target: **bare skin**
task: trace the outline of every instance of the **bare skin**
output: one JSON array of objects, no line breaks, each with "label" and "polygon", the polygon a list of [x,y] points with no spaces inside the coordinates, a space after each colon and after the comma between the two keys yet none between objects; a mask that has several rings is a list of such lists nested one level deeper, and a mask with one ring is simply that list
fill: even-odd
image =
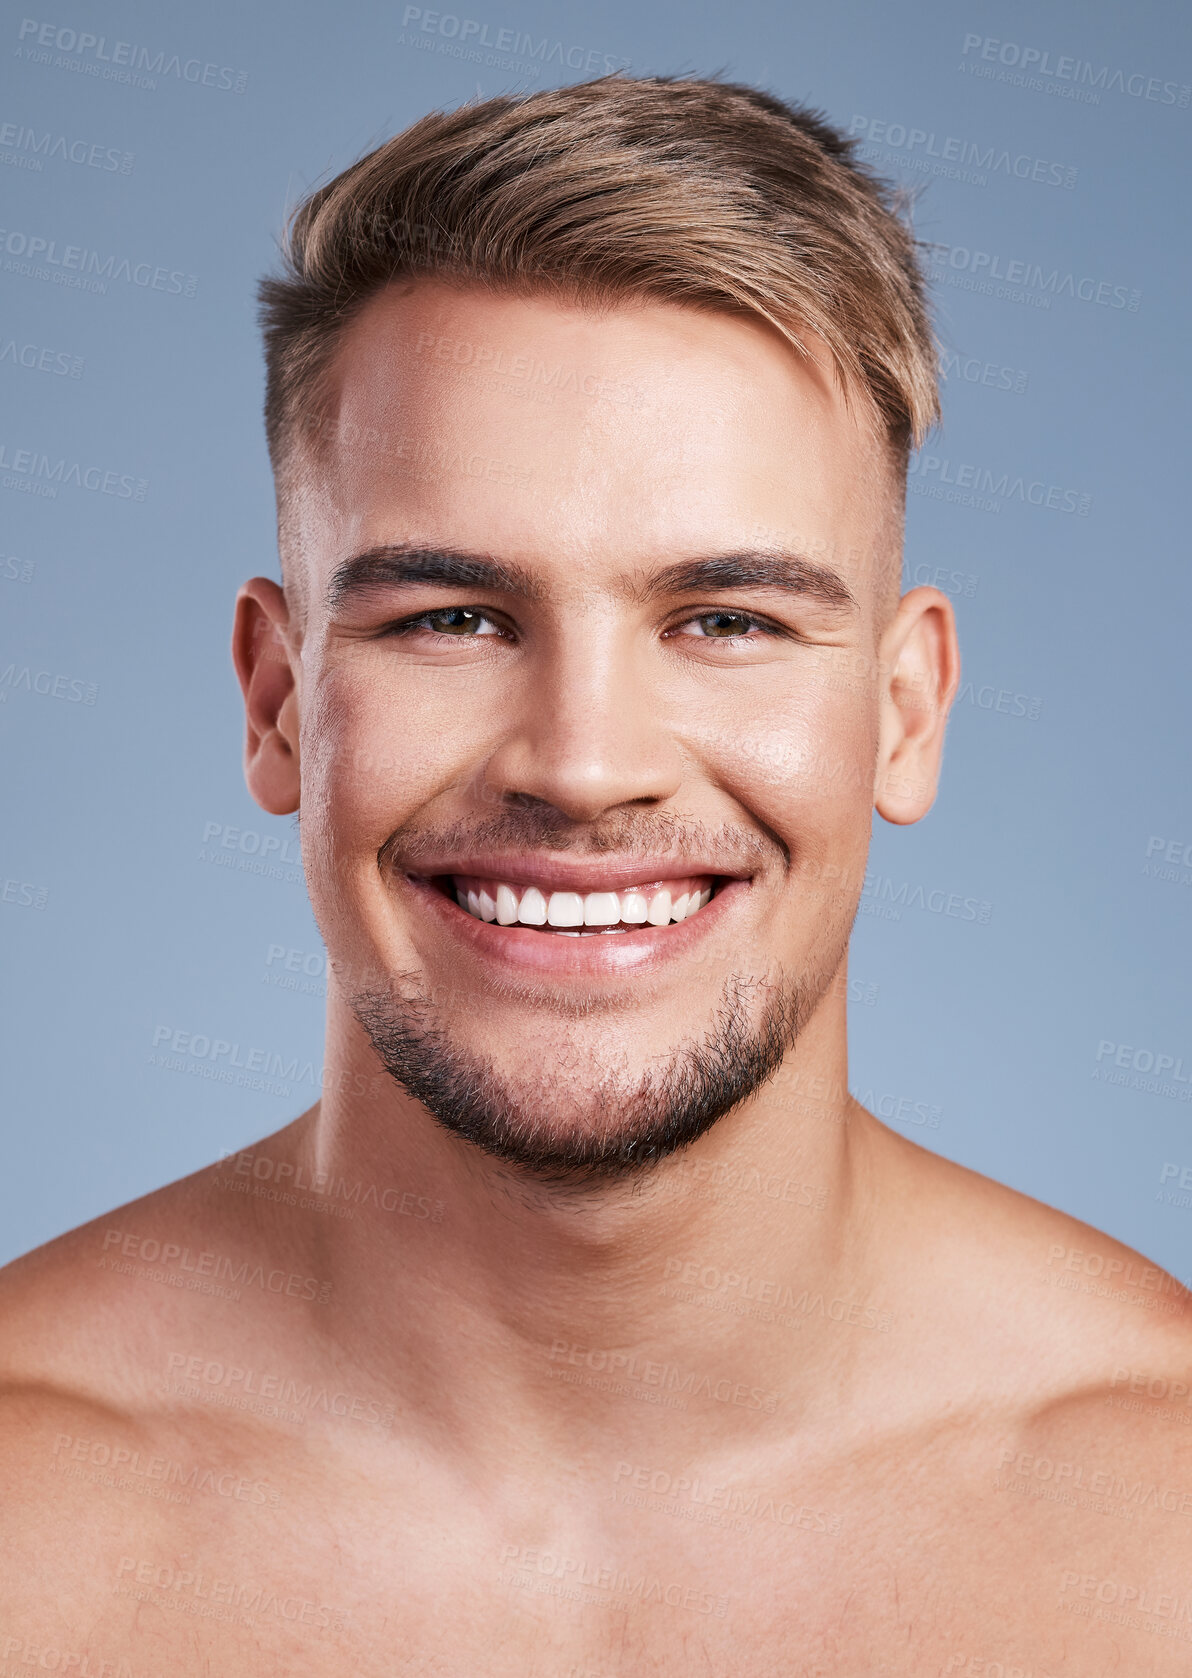
[{"label": "bare skin", "polygon": [[[845,951],[864,871],[871,811],[910,823],[931,807],[958,662],[948,600],[932,589],[894,598],[901,528],[888,465],[858,406],[761,324],[653,305],[594,312],[425,284],[370,303],[341,346],[322,448],[295,484],[286,558],[292,598],[263,578],[241,590],[234,649],[248,709],[248,784],[269,812],[301,811],[307,882],[331,958],[323,1099],[276,1136],[29,1254],[0,1276],[5,1575],[0,1586],[0,1671],[255,1676],[263,1673],[591,1678],[680,1671],[722,1678],[1184,1673],[1192,1634],[1192,1318],[1174,1281],[1100,1232],[923,1151],[847,1096]],[[620,1132],[638,1081],[708,1030],[734,973],[752,1024],[783,974],[798,980],[801,1029],[774,1076],[691,1143],[642,1173],[550,1180],[452,1135],[384,1071],[350,1001],[362,991],[417,992],[454,1047],[475,1058],[555,1148]],[[443,873],[620,892],[647,880],[717,877],[716,896],[682,923],[581,939],[480,920],[426,882]],[[395,543],[502,559],[534,585],[400,581],[327,598],[345,560]],[[740,553],[804,558],[796,589],[759,581],[689,586],[666,566]],[[512,845],[520,819],[545,821],[550,843]]]}]

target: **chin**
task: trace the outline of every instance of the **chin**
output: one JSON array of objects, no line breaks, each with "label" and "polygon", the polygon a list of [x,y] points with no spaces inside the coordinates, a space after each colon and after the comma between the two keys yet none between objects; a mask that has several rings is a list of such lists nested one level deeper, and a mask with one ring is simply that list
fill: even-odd
[{"label": "chin", "polygon": [[382,1066],[444,1128],[486,1154],[539,1178],[561,1180],[624,1178],[646,1170],[698,1138],[732,1109],[755,1094],[777,1070],[795,1039],[805,1011],[795,988],[734,979],[728,981],[704,1031],[635,1067],[594,1040],[588,1053],[567,1040],[556,1055],[538,1042],[528,1043],[520,1070],[508,1069],[508,1044],[498,1063],[458,1037],[449,1018],[426,1002],[397,998],[392,990],[357,994],[350,1003]]}]

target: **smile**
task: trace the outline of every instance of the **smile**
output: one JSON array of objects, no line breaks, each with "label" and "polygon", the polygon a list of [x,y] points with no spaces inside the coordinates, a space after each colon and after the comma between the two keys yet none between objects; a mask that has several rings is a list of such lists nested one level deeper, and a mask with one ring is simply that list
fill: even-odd
[{"label": "smile", "polygon": [[595,890],[584,893],[468,875],[449,875],[441,885],[469,915],[480,921],[534,928],[544,932],[572,936],[625,933],[634,927],[663,927],[695,917],[714,896],[715,878],[706,875],[639,883],[618,891]]},{"label": "smile", "polygon": [[525,852],[516,856],[429,857],[417,871],[402,870],[402,893],[408,903],[459,950],[506,979],[512,969],[556,983],[614,980],[683,962],[727,924],[735,924],[751,894],[752,875],[718,871],[707,857],[676,868],[673,858],[610,856],[584,860]]}]

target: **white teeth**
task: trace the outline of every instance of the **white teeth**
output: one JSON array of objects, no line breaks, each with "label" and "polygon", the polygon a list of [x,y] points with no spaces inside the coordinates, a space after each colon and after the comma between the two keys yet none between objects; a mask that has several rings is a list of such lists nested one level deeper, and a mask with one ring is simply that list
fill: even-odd
[{"label": "white teeth", "polygon": [[648,911],[648,905],[644,894],[636,891],[631,891],[624,894],[621,899],[621,920],[628,924],[640,924],[646,922]]},{"label": "white teeth", "polygon": [[570,928],[582,926],[584,922],[584,901],[580,894],[572,892],[552,892],[547,904],[547,924],[556,928]]},{"label": "white teeth", "polygon": [[648,924],[657,928],[679,923],[700,911],[714,895],[711,888],[674,893],[667,887],[650,892],[636,888],[621,892],[544,892],[537,888],[493,882],[477,890],[456,885],[454,895],[459,905],[476,918],[504,926],[519,924],[532,927],[548,926],[561,933],[577,936],[579,927],[605,932],[622,931],[631,926]]},{"label": "white teeth", "polygon": [[622,918],[620,901],[617,894],[612,892],[594,892],[587,895],[583,900],[583,925],[591,927],[614,927]]},{"label": "white teeth", "polygon": [[671,914],[671,895],[669,890],[663,889],[654,894],[649,904],[647,915],[647,921],[653,926],[664,926],[670,924]]},{"label": "white teeth", "polygon": [[535,926],[545,925],[547,917],[547,905],[545,897],[537,888],[531,886],[523,894],[518,911],[517,919],[520,924]]}]

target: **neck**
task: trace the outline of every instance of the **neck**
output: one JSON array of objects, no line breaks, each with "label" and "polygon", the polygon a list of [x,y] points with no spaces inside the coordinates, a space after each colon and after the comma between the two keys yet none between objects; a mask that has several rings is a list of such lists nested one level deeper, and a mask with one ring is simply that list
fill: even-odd
[{"label": "neck", "polygon": [[334,999],[329,1010],[324,1099],[286,1134],[296,1168],[359,1207],[353,1219],[309,1213],[307,1233],[314,1273],[332,1280],[336,1357],[356,1363],[392,1391],[399,1412],[423,1411],[429,1422],[451,1409],[457,1440],[494,1441],[493,1416],[515,1416],[517,1426],[544,1438],[564,1426],[571,1451],[579,1434],[596,1450],[622,1439],[628,1414],[640,1448],[676,1446],[688,1435],[705,1449],[765,1433],[767,1417],[811,1413],[847,1369],[873,1355],[882,1306],[872,1254],[874,1122],[848,1097],[844,997],[833,989],[767,1086],[687,1148],[636,1176],[575,1187],[534,1181],[446,1132],[379,1070],[372,1049],[349,1011]]}]

